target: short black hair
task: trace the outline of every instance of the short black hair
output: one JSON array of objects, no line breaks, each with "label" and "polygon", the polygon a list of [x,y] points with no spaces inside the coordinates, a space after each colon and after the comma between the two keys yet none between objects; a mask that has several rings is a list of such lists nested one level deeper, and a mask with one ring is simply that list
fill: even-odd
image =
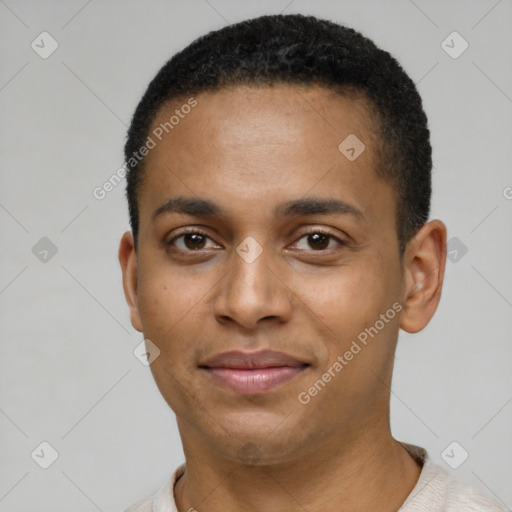
[{"label": "short black hair", "polygon": [[276,84],[321,85],[344,94],[358,94],[366,99],[379,136],[378,161],[376,174],[394,186],[397,210],[396,224],[401,256],[407,242],[428,219],[430,209],[432,154],[427,118],[423,110],[421,98],[414,83],[397,61],[387,52],[377,47],[373,41],[351,28],[326,20],[299,14],[284,15],[267,15],[233,24],[200,37],[167,61],[150,83],[135,111],[128,132],[125,147],[125,164],[127,168],[127,195],[131,228],[137,245],[139,224],[138,195],[144,172],[144,158],[133,158],[146,143],[152,123],[162,106],[171,100],[237,85],[271,86]]}]

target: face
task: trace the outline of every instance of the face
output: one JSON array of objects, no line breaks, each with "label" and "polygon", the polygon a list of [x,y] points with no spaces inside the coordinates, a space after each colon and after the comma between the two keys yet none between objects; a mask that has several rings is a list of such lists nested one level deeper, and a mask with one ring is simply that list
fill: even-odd
[{"label": "face", "polygon": [[[422,265],[407,252],[405,263],[399,257],[393,188],[376,176],[376,136],[363,100],[338,96],[323,87],[302,88],[284,85],[264,88],[234,87],[195,96],[198,104],[147,154],[139,202],[140,222],[137,254],[129,233],[124,236],[119,249],[132,324],[161,351],[150,367],[162,395],[175,412],[184,444],[193,439],[209,450],[236,458],[249,457],[265,463],[289,460],[321,445],[361,435],[368,427],[388,423],[389,386],[398,328],[413,308],[407,308]],[[168,120],[186,101],[172,103],[159,112],[152,129]],[[411,330],[422,328],[434,310],[423,307],[423,317],[409,318]],[[250,363],[246,358],[264,351],[274,351]],[[222,357],[233,350],[239,354]]]}]

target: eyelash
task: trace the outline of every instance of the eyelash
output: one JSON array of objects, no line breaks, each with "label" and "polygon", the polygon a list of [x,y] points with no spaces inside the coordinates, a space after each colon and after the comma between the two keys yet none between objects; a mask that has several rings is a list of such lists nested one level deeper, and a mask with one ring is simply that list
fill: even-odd
[{"label": "eyelash", "polygon": [[[206,249],[189,250],[185,250],[176,248],[173,242],[187,234],[198,234],[210,239],[211,241],[211,237],[208,234],[201,230],[197,228],[190,228],[183,231],[177,235],[167,242],[166,241],[166,246],[171,246],[176,251],[182,253],[200,253]],[[346,246],[347,243],[325,230],[319,228],[306,232],[301,235],[298,240],[313,234],[321,234],[327,237],[336,241],[339,246]],[[328,248],[324,249],[311,249],[305,252],[316,253],[324,253],[328,251],[332,251],[333,248]]]}]

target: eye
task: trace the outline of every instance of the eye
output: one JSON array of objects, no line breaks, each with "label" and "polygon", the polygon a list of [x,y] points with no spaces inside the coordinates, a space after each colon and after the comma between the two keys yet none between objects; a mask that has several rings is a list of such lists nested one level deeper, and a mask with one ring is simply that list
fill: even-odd
[{"label": "eye", "polygon": [[306,239],[306,243],[302,245],[307,245],[310,247],[299,247],[299,249],[319,252],[333,248],[333,246],[336,246],[336,242],[340,247],[347,244],[332,234],[318,229],[315,230],[306,233],[298,240]]},{"label": "eye", "polygon": [[[207,246],[207,240],[213,241],[207,234],[201,231],[194,229],[195,230],[186,231],[174,237],[165,244],[174,247],[178,250],[184,252],[192,252],[212,248],[212,246]],[[213,243],[213,248],[220,247],[214,244]]]},{"label": "eye", "polygon": [[[165,244],[181,252],[191,252],[221,248],[221,246],[217,245],[207,234],[197,229],[193,229],[183,232],[175,236]],[[316,229],[303,234],[295,244],[298,249],[313,252],[320,252],[332,249],[337,246],[344,246],[347,244],[331,233],[318,229]],[[302,244],[302,248],[300,245],[300,240],[305,240]]]}]

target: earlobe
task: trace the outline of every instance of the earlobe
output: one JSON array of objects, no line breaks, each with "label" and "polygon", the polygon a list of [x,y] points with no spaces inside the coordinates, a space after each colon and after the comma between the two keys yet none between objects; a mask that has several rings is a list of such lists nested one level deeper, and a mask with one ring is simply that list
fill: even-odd
[{"label": "earlobe", "polygon": [[142,325],[138,308],[137,285],[137,255],[135,249],[133,236],[131,232],[125,232],[121,238],[118,255],[122,271],[123,287],[126,300],[130,310],[130,317],[132,325],[137,331],[142,332]]},{"label": "earlobe", "polygon": [[408,244],[404,256],[404,284],[402,296],[403,311],[400,321],[400,328],[410,333],[419,332],[429,323],[437,308],[440,300],[443,282],[446,259],[446,226],[439,220],[433,220],[426,223],[418,232]]}]

